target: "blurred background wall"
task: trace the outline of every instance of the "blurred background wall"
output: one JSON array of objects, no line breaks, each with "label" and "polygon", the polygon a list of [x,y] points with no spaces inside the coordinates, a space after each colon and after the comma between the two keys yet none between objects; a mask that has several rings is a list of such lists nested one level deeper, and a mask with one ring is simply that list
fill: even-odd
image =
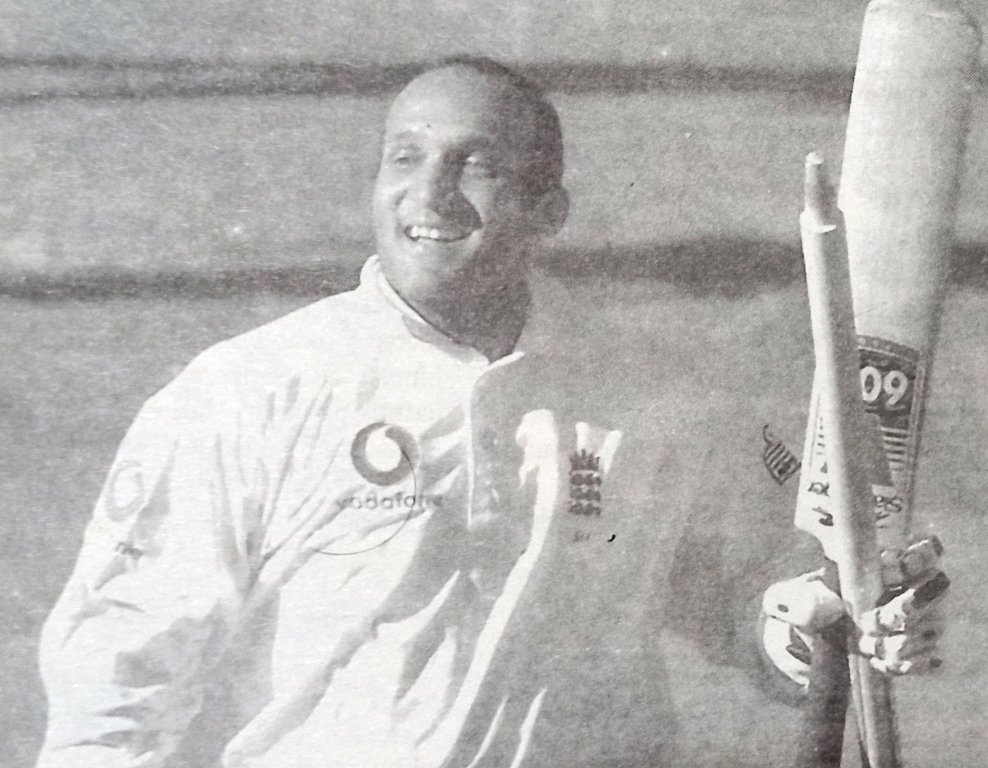
[{"label": "blurred background wall", "polygon": [[[419,61],[454,52],[484,53],[524,66],[552,89],[567,131],[568,178],[574,200],[573,218],[558,242],[562,247],[643,246],[741,238],[750,243],[793,245],[802,155],[815,147],[838,159],[864,2],[857,0],[750,0],[620,3],[615,0],[414,2],[403,0],[369,3],[351,0],[254,3],[243,0],[99,0],[87,3],[46,0],[0,0],[0,278],[9,288],[74,275],[235,272],[242,273],[351,261],[370,247],[367,200],[375,168],[378,127],[390,94]],[[980,214],[988,197],[988,116],[979,93],[960,218],[960,240],[978,244],[988,236],[988,220]],[[988,5],[971,2],[971,11],[984,21]],[[638,248],[627,260],[657,259]]]}]

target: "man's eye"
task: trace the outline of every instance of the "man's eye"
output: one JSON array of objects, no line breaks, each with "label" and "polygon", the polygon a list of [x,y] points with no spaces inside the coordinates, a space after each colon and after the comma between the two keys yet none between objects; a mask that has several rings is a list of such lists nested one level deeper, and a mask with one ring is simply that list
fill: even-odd
[{"label": "man's eye", "polygon": [[416,155],[413,151],[405,149],[400,149],[389,153],[388,159],[391,164],[398,167],[407,167],[415,163]]}]

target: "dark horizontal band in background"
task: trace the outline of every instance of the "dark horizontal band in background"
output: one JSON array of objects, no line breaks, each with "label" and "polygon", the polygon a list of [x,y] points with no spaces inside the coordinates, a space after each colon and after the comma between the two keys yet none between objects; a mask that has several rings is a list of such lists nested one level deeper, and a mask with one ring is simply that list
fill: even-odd
[{"label": "dark horizontal band in background", "polygon": [[[184,60],[138,61],[62,57],[0,58],[0,106],[60,99],[136,99],[249,95],[373,96],[395,91],[424,66],[421,62],[392,65],[301,62],[265,65]],[[854,74],[851,69],[784,70],[764,68],[719,67],[679,61],[644,62],[633,64],[585,61],[523,64],[517,68],[556,93],[679,91],[766,91],[799,94],[814,102],[847,102]]]},{"label": "dark horizontal band in background", "polygon": [[[690,242],[593,249],[560,247],[549,249],[538,263],[552,274],[575,279],[655,280],[672,284],[691,294],[738,297],[783,287],[803,281],[802,259],[797,245],[764,241],[702,239]],[[216,271],[141,273],[102,269],[72,272],[60,275],[24,274],[0,275],[0,295],[36,301],[69,299],[96,300],[119,298],[206,299],[265,293],[316,298],[348,289],[356,285],[360,262],[353,260],[346,263],[311,263],[297,266]],[[974,290],[988,290],[988,243],[967,243],[956,246],[949,274],[950,284]]]}]

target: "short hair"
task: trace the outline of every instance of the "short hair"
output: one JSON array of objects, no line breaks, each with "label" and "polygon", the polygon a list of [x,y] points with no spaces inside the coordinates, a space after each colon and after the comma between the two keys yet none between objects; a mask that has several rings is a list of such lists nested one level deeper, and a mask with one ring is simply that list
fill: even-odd
[{"label": "short hair", "polygon": [[440,59],[426,65],[415,74],[414,79],[430,72],[454,68],[467,68],[480,74],[502,79],[517,93],[522,105],[532,118],[532,135],[528,136],[532,156],[526,164],[523,182],[528,193],[536,198],[561,187],[564,167],[562,129],[558,114],[542,86],[508,66],[488,57],[469,55],[455,55]]}]

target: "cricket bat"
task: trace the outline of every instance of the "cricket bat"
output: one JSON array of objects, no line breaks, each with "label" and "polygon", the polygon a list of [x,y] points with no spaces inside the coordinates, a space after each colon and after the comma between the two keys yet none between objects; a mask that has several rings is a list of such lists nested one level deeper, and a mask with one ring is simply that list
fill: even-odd
[{"label": "cricket bat", "polygon": [[[873,607],[882,593],[878,550],[904,547],[910,526],[912,494],[928,375],[945,289],[971,95],[976,79],[980,33],[955,0],[873,0],[868,7],[862,34],[847,131],[839,201],[846,229],[847,256],[844,260],[839,212],[826,210],[824,184],[816,160],[807,166],[807,208],[802,224],[817,362],[796,510],[796,526],[818,537],[828,559],[836,563],[842,593],[855,614]],[[842,684],[855,701],[861,752],[869,768],[892,768],[900,765],[889,685],[853,656],[848,680],[835,688],[832,646],[830,667],[814,658],[810,698],[816,724],[808,729],[796,763],[802,768],[839,765],[843,729]],[[853,329],[845,327],[853,305]],[[872,512],[862,518],[861,504]]]}]

